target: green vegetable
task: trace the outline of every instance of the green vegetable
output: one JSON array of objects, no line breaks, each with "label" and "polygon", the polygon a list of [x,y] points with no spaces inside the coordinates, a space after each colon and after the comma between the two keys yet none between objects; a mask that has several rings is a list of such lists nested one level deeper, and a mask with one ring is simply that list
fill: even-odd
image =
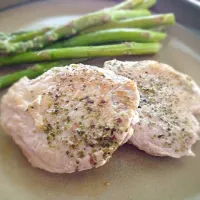
[{"label": "green vegetable", "polygon": [[[8,34],[0,33],[0,40],[6,40],[12,43],[20,42],[24,42],[32,39],[37,36],[41,36],[42,35],[46,32],[53,29],[54,28],[46,27],[41,29],[32,31],[25,31]],[[143,16],[147,16],[151,15],[151,12],[146,9],[140,9],[136,10],[121,10],[111,11],[112,15],[112,20],[119,20],[131,18]]]},{"label": "green vegetable", "polygon": [[62,26],[60,26],[43,34],[42,36],[35,37],[34,40],[30,40],[26,42],[12,43],[8,41],[1,41],[0,44],[0,52],[3,53],[10,53],[25,52],[32,49],[38,49],[42,48],[46,45],[58,40],[64,37],[69,37],[86,28],[97,24],[101,24],[107,22],[111,20],[111,14],[106,11],[101,11],[103,12],[99,12],[86,15],[70,22]]},{"label": "green vegetable", "polygon": [[150,16],[151,14],[151,12],[149,10],[145,9],[140,9],[138,10],[120,10],[112,11],[110,12],[112,16],[112,21],[119,20],[127,19],[132,18],[144,16]]},{"label": "green vegetable", "polygon": [[102,24],[112,21],[112,10],[125,9],[130,9],[142,2],[144,0],[128,0],[118,5],[111,8],[96,12],[89,14],[88,14],[63,25],[55,28],[51,29],[40,36],[34,37],[35,38],[26,42],[13,43],[9,42],[9,40],[4,41],[0,41],[0,53],[3,54],[14,53],[25,52],[29,50],[38,49],[45,47],[45,46],[65,37],[69,37],[89,27]]},{"label": "green vegetable", "polygon": [[145,0],[127,0],[109,9],[114,10],[122,10],[126,9],[124,10],[128,9],[126,10],[133,9],[137,6],[145,2]]},{"label": "green vegetable", "polygon": [[169,25],[162,25],[152,28],[148,29],[156,32],[164,32],[168,29]]},{"label": "green vegetable", "polygon": [[1,32],[0,33],[0,40],[4,40],[7,39],[7,35],[5,33]]},{"label": "green vegetable", "polygon": [[10,42],[16,42],[27,41],[34,38],[34,37],[42,35],[46,32],[52,29],[53,28],[47,27],[37,30],[24,32],[23,32],[15,34],[13,34],[7,38],[9,41]]},{"label": "green vegetable", "polygon": [[170,25],[175,23],[175,18],[174,14],[161,14],[157,15],[147,16],[130,19],[119,21],[114,21],[104,24],[92,27],[85,30],[81,32],[83,34],[97,31],[102,30],[110,29],[115,28],[153,28],[162,25]]},{"label": "green vegetable", "polygon": [[157,0],[145,0],[142,4],[136,5],[134,9],[148,9],[152,7],[152,6],[156,4]]},{"label": "green vegetable", "polygon": [[77,63],[85,61],[87,59],[79,59],[77,60],[70,60],[62,61],[52,62],[40,64],[35,64],[35,65],[24,70],[18,71],[14,73],[13,73],[3,76],[0,77],[0,89],[7,87],[11,85],[25,76],[29,78],[34,78],[42,74],[50,69],[54,67],[60,67],[74,63]]},{"label": "green vegetable", "polygon": [[50,49],[55,48],[73,47],[78,46],[92,46],[92,45],[109,43],[118,42],[139,42],[158,42],[166,38],[167,35],[164,33],[155,32],[141,29],[109,29],[107,30],[99,31],[82,35],[73,37],[70,39],[58,42],[59,43],[46,47]]},{"label": "green vegetable", "polygon": [[84,58],[96,57],[111,56],[131,55],[135,55],[152,54],[156,53],[160,50],[161,46],[159,43],[136,43],[132,42],[128,43],[127,41],[127,43],[112,45],[99,46],[79,47],[66,48],[56,49],[50,49],[41,51],[31,52],[22,53],[17,55],[9,56],[0,58],[0,66],[15,64],[19,64],[37,62],[50,61],[63,59]]}]

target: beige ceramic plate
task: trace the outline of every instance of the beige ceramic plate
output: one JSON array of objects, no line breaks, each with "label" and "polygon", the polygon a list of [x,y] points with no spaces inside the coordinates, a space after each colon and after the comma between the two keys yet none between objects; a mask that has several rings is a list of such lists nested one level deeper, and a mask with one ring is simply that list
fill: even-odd
[{"label": "beige ceramic plate", "polygon": [[[11,138],[0,131],[0,200],[101,200],[173,200],[200,199],[200,142],[194,146],[194,151],[197,155],[195,158],[188,157],[177,160],[169,158],[157,158],[146,154],[129,145],[122,146],[114,155],[110,162],[101,168],[69,175],[61,175],[53,174],[31,167],[26,158],[22,154],[19,148],[14,143]],[[111,1],[107,2],[100,0],[50,0],[27,5],[0,13],[0,31],[13,31],[27,27],[31,28],[40,26],[44,24],[50,25],[64,22],[68,16],[78,15],[99,9],[112,4]],[[177,69],[190,75],[200,84],[200,42],[194,35],[176,24],[170,31],[170,36],[163,49],[160,54],[154,57],[149,57],[149,59],[153,59],[167,63],[173,66]],[[104,59],[96,59],[91,62],[98,65],[102,65]],[[135,60],[140,59],[148,59],[143,57],[138,58],[134,57],[122,58],[123,59]],[[0,74],[4,74],[7,70],[1,69]]]}]

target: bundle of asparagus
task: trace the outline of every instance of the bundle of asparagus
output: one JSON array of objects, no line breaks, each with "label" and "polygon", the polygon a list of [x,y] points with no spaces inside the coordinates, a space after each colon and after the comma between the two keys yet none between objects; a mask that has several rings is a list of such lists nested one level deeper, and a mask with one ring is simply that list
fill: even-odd
[{"label": "bundle of asparagus", "polygon": [[82,62],[86,59],[94,57],[129,55],[136,55],[153,54],[158,53],[162,45],[159,43],[166,38],[167,34],[163,32],[154,31],[161,27],[165,28],[170,25],[175,23],[175,18],[173,14],[166,14],[152,15],[148,9],[156,3],[156,0],[125,0],[125,1],[113,7],[85,15],[77,19],[58,27],[45,27],[39,30],[17,32],[8,34],[0,33],[0,66],[30,63],[37,62],[47,62],[33,65],[35,66],[15,73],[0,77],[0,88],[7,87],[24,76],[31,78],[34,78],[40,75],[47,70],[56,66],[63,66],[75,62]]}]

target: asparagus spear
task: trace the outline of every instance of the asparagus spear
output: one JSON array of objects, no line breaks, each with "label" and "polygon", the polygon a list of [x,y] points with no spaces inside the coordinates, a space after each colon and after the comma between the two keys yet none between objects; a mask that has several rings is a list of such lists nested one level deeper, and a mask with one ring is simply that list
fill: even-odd
[{"label": "asparagus spear", "polygon": [[26,33],[26,31],[22,30],[20,31],[12,32],[8,34],[8,36],[12,36],[19,35]]},{"label": "asparagus spear", "polygon": [[112,11],[110,12],[112,16],[112,20],[114,21],[115,20],[120,20],[132,18],[144,16],[150,16],[151,14],[151,12],[149,10],[145,9],[140,9],[136,10],[120,10]]},{"label": "asparagus spear", "polygon": [[[7,34],[0,32],[0,40],[1,38],[9,40],[11,42],[15,42],[26,41],[30,39],[32,39],[36,36],[37,36],[41,35],[50,30],[54,28],[52,27],[44,27],[44,28],[36,30],[26,31],[15,32],[10,34]],[[112,19],[115,20],[119,20],[131,18],[143,16],[147,16],[151,15],[151,12],[149,10],[145,9],[139,9],[135,10],[117,10],[111,11],[112,13]]]},{"label": "asparagus spear", "polygon": [[27,33],[29,31],[17,31],[19,32],[14,32],[6,34],[7,33],[0,32],[0,40],[8,40],[12,37],[13,37]]},{"label": "asparagus spear", "polygon": [[156,53],[160,50],[161,46],[159,43],[138,43],[132,42],[128,43],[127,41],[127,43],[112,45],[99,46],[79,47],[66,48],[56,49],[51,49],[40,51],[23,53],[11,56],[4,57],[0,57],[0,66],[15,64],[20,64],[37,62],[50,61],[58,60],[63,59],[84,58],[97,57],[112,56],[131,55],[135,55],[152,54]]},{"label": "asparagus spear", "polygon": [[12,43],[11,43],[7,41],[1,41],[0,44],[0,53],[4,54],[8,53],[12,53],[25,52],[28,50],[36,49],[40,49],[44,47],[46,45],[53,42],[63,38],[65,37],[69,37],[85,29],[86,28],[104,23],[111,21],[112,17],[112,15],[109,11],[121,9],[128,9],[133,7],[144,1],[145,0],[128,0],[114,7],[86,15],[79,18],[63,25],[53,29],[46,32],[41,36],[37,36],[32,40],[26,42]]},{"label": "asparagus spear", "polygon": [[61,41],[53,45],[47,47],[47,49],[70,47],[83,46],[90,46],[98,44],[102,44],[114,42],[133,42],[131,41],[138,42],[158,42],[166,38],[167,35],[164,33],[157,32],[140,29],[109,29],[107,30],[99,31],[73,37],[72,38],[67,40]]},{"label": "asparagus spear", "polygon": [[112,10],[116,10],[129,9],[127,10],[132,9],[133,9],[137,6],[140,5],[146,1],[144,0],[127,0],[123,2],[122,3],[115,6],[110,9]]},{"label": "asparagus spear", "polygon": [[13,73],[3,76],[0,77],[0,89],[7,87],[11,85],[25,76],[29,78],[35,78],[40,75],[44,73],[46,71],[54,67],[60,66],[58,67],[60,67],[74,63],[77,63],[85,61],[87,59],[79,59],[75,60],[71,60],[61,61],[47,63],[39,64],[35,64],[35,65],[24,70],[18,71],[14,73]]},{"label": "asparagus spear", "polygon": [[93,25],[101,24],[107,22],[111,20],[111,15],[106,11],[101,11],[103,12],[92,13],[94,14],[89,14],[79,18],[80,19],[72,20],[71,22],[53,29],[45,33],[41,36],[36,37],[32,40],[26,42],[14,43],[9,43],[8,41],[4,41],[0,42],[0,49],[1,53],[11,53],[24,52],[28,50],[34,49],[38,49],[43,47],[49,43],[56,41],[64,37],[68,37],[73,35],[82,30]]},{"label": "asparagus spear", "polygon": [[[0,32],[0,40],[5,40],[5,39],[10,41],[11,42],[17,42],[25,40],[24,41],[31,39],[32,39],[36,36],[41,35],[45,32],[51,29],[50,27],[45,27],[37,30],[23,31],[14,32],[6,34],[2,32]],[[146,9],[141,9],[144,10]],[[140,8],[139,10],[141,10]],[[1,37],[2,36],[4,37]]]},{"label": "asparagus spear", "polygon": [[32,39],[37,36],[43,35],[46,32],[52,29],[53,28],[47,27],[37,30],[24,32],[15,34],[11,34],[13,35],[7,37],[7,38],[9,41],[10,42],[17,42],[26,41]]},{"label": "asparagus spear", "polygon": [[0,40],[4,40],[7,39],[7,35],[5,33],[1,32],[0,33]]},{"label": "asparagus spear", "polygon": [[110,29],[115,28],[151,28],[156,27],[162,25],[170,25],[175,23],[175,18],[174,14],[161,14],[157,15],[147,16],[130,19],[119,21],[114,21],[104,24],[88,28],[81,32],[81,34],[83,34],[97,31],[102,30]]},{"label": "asparagus spear", "polygon": [[[0,40],[4,40],[6,39],[10,42],[23,42],[32,39],[37,36],[39,36],[43,34],[51,29],[53,29],[49,27],[46,27],[41,29],[32,31],[25,31],[8,34],[0,33]],[[146,9],[140,9],[136,10],[122,10],[112,11],[112,19],[115,20],[119,20],[131,18],[143,16],[147,16],[151,15],[151,12]]]},{"label": "asparagus spear", "polygon": [[148,9],[152,7],[152,6],[156,4],[157,0],[145,0],[142,4],[136,5],[134,9]]},{"label": "asparagus spear", "polygon": [[168,29],[169,25],[159,25],[161,26],[154,27],[149,29],[149,30],[157,32],[164,32]]}]

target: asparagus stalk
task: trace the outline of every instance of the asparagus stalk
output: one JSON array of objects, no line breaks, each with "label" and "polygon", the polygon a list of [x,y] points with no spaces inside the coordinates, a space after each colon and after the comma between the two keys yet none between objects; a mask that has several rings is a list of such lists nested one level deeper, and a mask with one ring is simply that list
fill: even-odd
[{"label": "asparagus stalk", "polygon": [[36,49],[40,49],[47,45],[65,37],[69,37],[89,27],[112,21],[112,15],[109,11],[121,9],[130,9],[142,2],[145,0],[128,0],[114,7],[86,15],[79,18],[56,28],[54,28],[44,33],[43,35],[35,37],[34,39],[26,42],[12,43],[8,41],[1,41],[0,44],[0,53],[4,54],[9,53],[14,53],[25,52],[28,50]]},{"label": "asparagus stalk", "polygon": [[101,11],[103,12],[98,12],[86,15],[75,20],[72,20],[71,22],[53,29],[45,33],[41,36],[36,37],[32,40],[26,42],[12,43],[11,43],[7,41],[1,41],[0,44],[0,52],[3,53],[10,53],[25,52],[28,50],[34,49],[38,49],[42,48],[46,45],[53,42],[58,40],[64,37],[68,37],[73,35],[88,27],[95,25],[100,24],[111,21],[111,15],[106,11]]},{"label": "asparagus stalk", "polygon": [[146,1],[144,0],[127,0],[123,2],[122,3],[115,6],[110,9],[113,10],[124,10],[128,9],[126,10],[133,9],[137,6],[140,5]]},{"label": "asparagus stalk", "polygon": [[12,36],[19,35],[26,33],[27,31],[22,30],[20,31],[12,32],[8,34],[8,36]]},{"label": "asparagus stalk", "polygon": [[99,30],[103,30],[115,28],[151,28],[156,27],[162,25],[170,25],[175,23],[175,18],[174,14],[161,14],[157,15],[147,16],[130,19],[119,21],[114,21],[104,24],[88,28],[81,32],[81,34],[82,34],[99,31]]},{"label": "asparagus stalk", "polygon": [[123,42],[158,42],[166,38],[167,35],[164,33],[157,32],[140,29],[109,29],[107,30],[99,31],[73,37],[70,39],[62,41],[48,47],[46,48],[52,49],[69,47],[84,46],[90,46],[94,45],[101,44],[116,42],[116,43]]},{"label": "asparagus stalk", "polygon": [[[43,28],[38,30],[24,31],[16,32],[9,34],[7,34],[0,32],[0,40],[1,38],[9,40],[11,42],[15,42],[26,41],[32,39],[37,36],[41,35],[50,30],[54,28],[52,27],[45,27]],[[125,19],[138,17],[143,16],[147,16],[151,15],[151,12],[149,10],[145,9],[138,9],[136,10],[117,10],[111,11],[112,13],[112,19],[115,20],[120,20]]]},{"label": "asparagus stalk", "polygon": [[[22,42],[30,40],[37,36],[39,36],[52,29],[53,28],[47,27],[46,27],[39,30],[29,31],[25,31],[8,34],[0,33],[0,40],[5,40],[5,39],[10,42]],[[143,16],[147,16],[151,15],[151,12],[146,9],[140,9],[136,10],[122,10],[112,11],[112,19],[115,20],[119,20],[131,18]]]},{"label": "asparagus stalk", "polygon": [[156,4],[157,0],[146,0],[141,4],[136,5],[134,9],[148,9],[152,7],[152,6]]},{"label": "asparagus stalk", "polygon": [[136,10],[120,10],[112,11],[110,12],[112,16],[112,21],[117,20],[122,20],[126,19],[139,17],[146,16],[150,16],[151,14],[151,12],[149,10],[145,9],[140,9]]},{"label": "asparagus stalk", "polygon": [[[0,40],[5,40],[5,39],[10,41],[11,42],[16,42],[24,40],[24,41],[34,38],[36,36],[41,35],[46,31],[50,30],[50,27],[45,27],[37,30],[23,31],[14,32],[6,34],[2,32],[0,32]],[[141,10],[140,8],[139,10]],[[145,10],[144,8],[143,10]]]},{"label": "asparagus stalk", "polygon": [[9,37],[9,35],[7,39],[10,41],[8,42],[16,42],[27,41],[34,38],[34,37],[42,35],[46,32],[52,29],[53,28],[47,27],[37,30],[24,32],[21,33],[13,34]]},{"label": "asparagus stalk", "polygon": [[7,39],[7,35],[5,33],[1,32],[0,33],[0,40],[4,40]]},{"label": "asparagus stalk", "polygon": [[27,33],[29,31],[17,31],[19,32],[14,32],[6,34],[7,33],[0,32],[0,40],[8,40],[12,37],[13,37]]},{"label": "asparagus stalk", "polygon": [[163,32],[167,31],[167,30],[169,26],[170,25],[159,25],[161,26],[154,27],[149,29],[149,30],[157,32]]},{"label": "asparagus stalk", "polygon": [[79,59],[75,60],[71,60],[61,61],[47,63],[39,64],[35,64],[35,65],[24,70],[18,71],[14,73],[13,73],[3,76],[0,77],[0,89],[7,87],[11,85],[25,76],[29,78],[35,78],[40,75],[52,68],[55,67],[60,67],[68,65],[73,63],[77,63],[85,61],[87,59]]},{"label": "asparagus stalk", "polygon": [[51,49],[40,51],[23,53],[11,56],[3,57],[0,58],[0,66],[15,64],[20,64],[37,62],[50,61],[58,60],[63,59],[86,58],[95,57],[114,56],[131,55],[137,55],[152,54],[156,53],[160,50],[161,46],[159,43],[137,43],[133,42],[127,43],[129,42],[126,43],[113,45],[81,47],[64,48],[58,49]]}]

